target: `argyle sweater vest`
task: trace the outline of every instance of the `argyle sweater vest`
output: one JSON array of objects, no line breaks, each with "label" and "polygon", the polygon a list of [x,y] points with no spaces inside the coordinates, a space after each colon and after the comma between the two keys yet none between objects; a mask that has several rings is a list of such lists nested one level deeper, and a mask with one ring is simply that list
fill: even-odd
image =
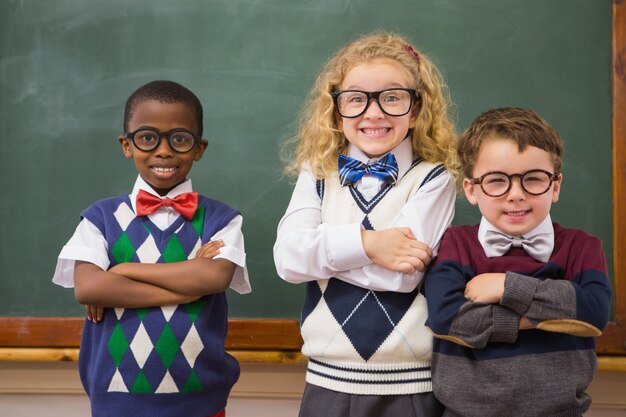
[{"label": "argyle sweater vest", "polygon": [[[227,331],[227,306],[225,293],[203,296],[199,301],[187,304],[136,309],[106,308],[102,322],[95,324],[86,319],[83,331],[79,360],[80,377],[90,400],[94,417],[145,416],[192,416],[204,417],[224,409],[230,389],[239,377],[239,366],[236,360],[225,352],[224,343]],[[128,194],[97,202],[80,214],[100,229],[108,244],[108,254],[112,266],[124,262],[158,263],[183,261],[189,258],[218,231],[224,227],[239,213],[223,203],[200,196],[198,209],[190,222],[181,216],[163,232],[146,217],[137,217],[133,211]]]},{"label": "argyle sweater vest", "polygon": [[[410,293],[380,292],[361,288],[335,278],[308,282],[306,299],[301,318],[301,331],[304,342],[302,352],[309,357],[309,361],[306,379],[308,383],[335,391],[353,394],[382,395],[411,394],[432,391],[430,361],[432,346],[432,336],[424,326],[427,312],[425,300],[418,287]],[[411,196],[424,184],[445,172],[444,166],[416,161],[395,186],[385,185],[378,194],[367,202],[354,186],[342,187],[336,177],[317,182],[319,195],[322,199],[322,221],[327,224],[343,224],[359,222],[368,230],[385,229]]]}]

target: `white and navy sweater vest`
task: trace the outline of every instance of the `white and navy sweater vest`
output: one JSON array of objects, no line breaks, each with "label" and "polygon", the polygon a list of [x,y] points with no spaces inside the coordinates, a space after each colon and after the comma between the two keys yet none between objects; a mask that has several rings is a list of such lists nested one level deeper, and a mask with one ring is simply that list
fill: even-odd
[{"label": "white and navy sweater vest", "polygon": [[[95,324],[87,320],[84,326],[79,359],[79,367],[82,383],[91,400],[93,416],[153,416],[210,415],[224,409],[228,395],[240,372],[238,362],[224,351],[224,342],[227,330],[227,307],[225,293],[205,296],[191,304],[135,309],[107,308],[102,322]],[[223,203],[200,196],[198,209],[190,222],[181,216],[168,228],[162,231],[146,217],[136,217],[127,194],[97,202],[80,214],[98,228],[106,239],[111,266],[124,262],[158,263],[183,261],[193,257],[196,251],[239,213]]]},{"label": "white and navy sweater vest", "polygon": [[[301,330],[304,342],[302,352],[309,357],[309,361],[306,379],[308,383],[335,391],[353,394],[382,395],[412,394],[432,391],[430,364],[433,338],[424,325],[427,315],[425,298],[417,288],[409,293],[385,292],[372,291],[352,285],[338,279],[332,279],[312,281],[308,283],[306,299],[301,318]],[[322,199],[322,222],[329,224],[342,224],[361,222],[364,228],[371,230],[385,229],[411,196],[422,186],[445,172],[445,167],[417,160],[395,186],[385,185],[378,194],[368,202],[354,186],[342,187],[336,177],[317,182],[318,193]]]}]

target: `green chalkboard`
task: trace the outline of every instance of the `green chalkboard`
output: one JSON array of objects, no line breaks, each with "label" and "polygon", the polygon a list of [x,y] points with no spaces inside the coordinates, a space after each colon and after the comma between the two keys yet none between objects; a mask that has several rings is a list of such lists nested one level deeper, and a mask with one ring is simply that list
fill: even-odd
[{"label": "green chalkboard", "polygon": [[[210,144],[204,158],[191,173],[197,191],[233,205],[243,211],[249,270],[255,292],[244,297],[229,292],[231,317],[297,317],[305,288],[284,283],[275,274],[272,255],[276,226],[289,201],[292,184],[280,175],[279,146],[294,130],[296,115],[320,66],[340,46],[360,34],[379,29],[398,31],[409,37],[437,63],[449,85],[460,131],[480,112],[495,106],[524,106],[534,108],[558,129],[566,143],[563,192],[552,217],[564,225],[584,228],[602,238],[612,266],[611,89],[611,2],[607,0],[213,0],[33,0],[0,1],[0,175],[2,179],[0,261],[0,316],[66,316],[83,314],[70,292],[50,283],[59,250],[72,234],[80,211],[96,200],[130,191],[136,174],[133,164],[123,157],[116,138],[121,133],[124,100],[137,86],[154,79],[178,80],[198,94],[205,106],[205,132]],[[476,223],[479,214],[460,199],[455,223]]]}]

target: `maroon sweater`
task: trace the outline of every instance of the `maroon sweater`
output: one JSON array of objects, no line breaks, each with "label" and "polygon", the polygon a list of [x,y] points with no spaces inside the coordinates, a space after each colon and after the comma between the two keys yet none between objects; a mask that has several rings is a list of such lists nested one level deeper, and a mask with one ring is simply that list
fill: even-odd
[{"label": "maroon sweater", "polygon": [[[566,229],[554,223],[555,247],[547,264],[533,259],[522,248],[514,248],[501,257],[487,258],[477,236],[478,226],[451,227],[444,235],[437,259],[425,277],[425,291],[428,303],[429,317],[426,323],[436,336],[432,364],[434,393],[446,407],[445,416],[579,416],[588,409],[591,401],[585,390],[592,380],[595,367],[595,340],[608,321],[611,290],[600,240],[580,230]],[[500,304],[486,304],[468,301],[464,296],[465,285],[475,276],[487,272],[506,272],[505,290]],[[521,316],[531,319],[538,329],[518,331]]]}]

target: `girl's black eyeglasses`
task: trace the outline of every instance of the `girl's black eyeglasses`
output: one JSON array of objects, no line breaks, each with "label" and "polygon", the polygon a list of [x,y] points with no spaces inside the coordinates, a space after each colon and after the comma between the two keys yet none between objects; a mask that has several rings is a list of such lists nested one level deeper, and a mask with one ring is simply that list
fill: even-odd
[{"label": "girl's black eyeglasses", "polygon": [[379,91],[369,92],[357,90],[348,90],[338,91],[331,93],[337,110],[340,115],[345,118],[355,118],[362,115],[368,108],[374,99],[381,110],[386,114],[390,116],[403,116],[409,112],[414,101],[419,100],[418,96],[415,89],[403,88],[394,88]]}]

